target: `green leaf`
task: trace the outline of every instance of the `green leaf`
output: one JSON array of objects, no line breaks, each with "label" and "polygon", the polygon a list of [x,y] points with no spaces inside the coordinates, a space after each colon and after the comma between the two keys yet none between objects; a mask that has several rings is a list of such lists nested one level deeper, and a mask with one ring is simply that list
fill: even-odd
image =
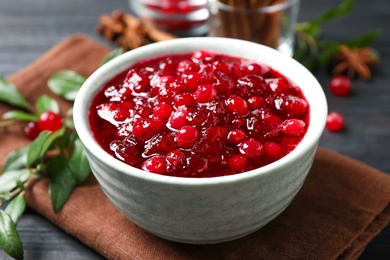
[{"label": "green leaf", "polygon": [[60,148],[60,149],[64,150],[68,149],[69,146],[73,144],[76,138],[78,137],[76,132],[65,131],[63,135],[58,139],[57,143]]},{"label": "green leaf", "polygon": [[22,242],[16,228],[16,226],[9,215],[4,211],[0,209],[0,247],[9,255],[15,259],[23,259],[23,251]]},{"label": "green leaf", "polygon": [[113,59],[120,55],[124,52],[122,48],[116,48],[113,50],[105,57],[100,66],[101,66]]},{"label": "green leaf", "polygon": [[54,132],[49,136],[44,144],[43,151],[45,152],[41,155],[43,156],[49,149],[55,140],[56,140],[63,136],[66,131],[65,132],[65,128],[62,128]]},{"label": "green leaf", "polygon": [[19,91],[15,86],[15,85],[8,81],[6,79],[3,75],[0,75],[0,101],[2,101],[11,105],[13,105],[20,108],[30,110],[31,108],[28,102]]},{"label": "green leaf", "polygon": [[320,43],[322,43],[322,45],[321,46],[323,50],[320,54],[318,58],[319,62],[322,67],[324,67],[328,64],[329,60],[338,52],[339,45],[340,47],[339,43],[331,41],[325,41]]},{"label": "green leaf", "polygon": [[78,185],[83,183],[88,177],[91,171],[88,159],[87,158],[85,153],[85,149],[81,141],[77,138],[74,142],[74,148],[71,156],[70,156],[68,164],[76,180]]},{"label": "green leaf", "polygon": [[339,6],[325,11],[324,13],[309,23],[313,24],[311,25],[316,25],[318,26],[323,24],[329,21],[348,13],[352,8],[354,0],[344,0]]},{"label": "green leaf", "polygon": [[11,217],[12,221],[16,224],[20,219],[25,210],[26,206],[26,202],[23,193],[20,193],[9,203],[5,209],[5,212]]},{"label": "green leaf", "polygon": [[29,167],[37,161],[42,158],[43,154],[47,151],[44,151],[44,145],[51,133],[50,131],[42,131],[39,135],[31,144],[28,150],[27,155],[27,167]]},{"label": "green leaf", "polygon": [[54,141],[59,138],[64,134],[65,130],[66,129],[62,128],[56,131],[57,132],[52,133],[49,131],[42,131],[39,135],[31,144],[27,154],[27,166],[29,167],[35,163],[40,161],[45,155]]},{"label": "green leaf", "polygon": [[58,213],[69,198],[73,190],[76,185],[76,180],[73,175],[68,165],[67,161],[60,156],[56,156],[51,159],[48,164],[48,169],[50,177],[49,192],[51,199],[53,209],[55,213]]},{"label": "green leaf", "polygon": [[64,70],[57,73],[56,73],[49,78],[48,83],[49,88],[56,94],[61,97],[62,97],[67,100],[73,101],[82,85],[85,82],[86,78],[80,75],[73,71],[68,70]]},{"label": "green leaf", "polygon": [[296,30],[314,36],[312,37],[316,37],[320,32],[320,27],[318,24],[314,24],[310,22],[300,22],[302,23],[297,23],[295,27]]},{"label": "green leaf", "polygon": [[46,111],[51,111],[57,113],[59,113],[59,106],[56,100],[53,99],[46,95],[43,95],[37,100],[36,105],[36,106],[38,113],[42,113]]},{"label": "green leaf", "polygon": [[73,118],[73,108],[71,108],[66,112],[66,116],[65,123],[66,127],[71,129],[75,129]]},{"label": "green leaf", "polygon": [[27,169],[23,169],[21,170],[16,170],[4,172],[0,177],[0,193],[4,193],[8,192],[12,190],[18,186],[18,182],[22,182],[26,181],[30,174],[30,171]]},{"label": "green leaf", "polygon": [[22,168],[26,167],[27,163],[27,154],[29,147],[30,146],[26,146],[11,153],[7,159],[3,168],[3,172],[11,171],[14,170],[18,170]]},{"label": "green leaf", "polygon": [[38,121],[38,116],[35,115],[24,111],[18,110],[13,110],[8,112],[7,112],[1,116],[5,119],[17,119],[23,121],[28,121],[26,122],[34,121],[34,122]]},{"label": "green leaf", "polygon": [[381,32],[380,30],[375,30],[373,31],[368,33],[358,37],[358,38],[353,39],[346,42],[344,44],[351,48],[360,48],[370,46],[379,36]]}]

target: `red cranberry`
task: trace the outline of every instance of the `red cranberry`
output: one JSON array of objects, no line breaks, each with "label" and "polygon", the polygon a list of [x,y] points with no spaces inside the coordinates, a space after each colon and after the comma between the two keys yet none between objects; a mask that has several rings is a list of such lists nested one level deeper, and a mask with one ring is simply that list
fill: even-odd
[{"label": "red cranberry", "polygon": [[249,98],[248,99],[247,103],[249,107],[253,110],[258,109],[264,107],[265,104],[264,99],[258,96],[253,96]]},{"label": "red cranberry", "polygon": [[184,108],[179,108],[179,109],[173,112],[170,117],[168,121],[170,127],[174,129],[179,129],[185,125],[187,124],[187,119],[188,111]]},{"label": "red cranberry", "polygon": [[199,134],[197,130],[194,126],[183,126],[176,134],[177,141],[180,147],[188,149],[189,148],[193,147],[197,140],[198,140]]},{"label": "red cranberry", "polygon": [[293,136],[298,137],[302,135],[305,131],[306,124],[304,121],[297,119],[290,119],[286,120],[281,124],[283,133],[288,136]]},{"label": "red cranberry", "polygon": [[143,141],[145,141],[149,139],[159,132],[162,128],[163,124],[160,120],[155,120],[147,118],[138,118],[133,124],[132,128],[133,136]]},{"label": "red cranberry", "polygon": [[215,61],[213,65],[215,70],[215,71],[227,73],[229,70],[229,68],[227,64],[219,60]]},{"label": "red cranberry", "polygon": [[344,119],[342,115],[336,112],[330,112],[327,117],[326,126],[326,127],[329,131],[336,132],[340,132],[344,127]]},{"label": "red cranberry", "polygon": [[296,137],[283,137],[281,140],[280,145],[283,151],[284,149],[285,153],[287,153],[293,150],[297,145],[299,143],[300,139]]},{"label": "red cranberry", "polygon": [[213,86],[209,84],[203,84],[199,86],[195,94],[196,98],[199,103],[206,103],[210,102],[216,98],[217,94],[217,92]]},{"label": "red cranberry", "polygon": [[243,130],[237,129],[230,131],[228,135],[228,139],[231,143],[235,144],[239,144],[241,142],[245,139],[247,138],[247,137],[246,133]]},{"label": "red cranberry", "polygon": [[121,103],[120,102],[120,107],[121,109],[125,109],[130,110],[134,108],[135,106],[133,101],[125,101]]},{"label": "red cranberry", "polygon": [[152,109],[146,105],[142,105],[138,107],[137,106],[136,113],[137,114],[141,117],[147,118],[148,117],[152,114]]},{"label": "red cranberry", "polygon": [[251,159],[260,157],[263,153],[264,152],[262,144],[258,141],[252,138],[251,138],[242,142],[239,146],[239,150],[241,154],[245,155],[249,158]]},{"label": "red cranberry", "polygon": [[166,171],[166,167],[167,165],[165,160],[164,157],[160,156],[154,156],[145,161],[142,166],[142,169],[149,172],[160,174],[164,174]]},{"label": "red cranberry", "polygon": [[33,140],[40,134],[41,130],[36,122],[29,122],[24,128],[25,136],[32,140]]},{"label": "red cranberry", "polygon": [[278,159],[281,153],[281,148],[279,144],[274,142],[267,142],[263,144],[265,155],[267,157],[273,159]]},{"label": "red cranberry", "polygon": [[169,152],[173,149],[179,148],[175,139],[175,134],[171,133],[167,134],[161,132],[156,134],[151,138],[144,144],[144,150],[143,155],[144,157],[148,157],[157,154],[165,154]]},{"label": "red cranberry", "polygon": [[307,112],[308,108],[308,104],[307,103],[304,99],[294,96],[289,96],[281,103],[280,108],[284,110],[291,115],[301,115]]},{"label": "red cranberry", "polygon": [[150,82],[149,79],[140,73],[138,73],[133,70],[129,72],[126,78],[127,83],[130,87],[135,93],[140,93],[145,92],[149,89],[150,85],[149,86]]},{"label": "red cranberry", "polygon": [[192,92],[197,90],[199,85],[199,81],[202,79],[202,75],[200,73],[196,72],[190,72],[184,75],[185,76],[186,76],[184,80],[184,84],[185,83],[188,90],[188,91]]},{"label": "red cranberry", "polygon": [[116,121],[120,122],[124,121],[128,118],[130,117],[130,113],[129,110],[118,110],[115,114],[113,118]]},{"label": "red cranberry", "polygon": [[211,61],[213,57],[213,56],[210,52],[199,50],[200,51],[195,51],[193,55],[192,54],[192,58],[195,62],[204,61]]},{"label": "red cranberry", "polygon": [[239,97],[232,97],[234,98],[229,98],[225,101],[226,107],[227,105],[228,110],[234,114],[241,115],[246,115],[248,112],[248,107],[247,103],[243,98]]},{"label": "red cranberry", "polygon": [[175,94],[173,90],[165,88],[160,88],[157,97],[157,101],[158,99],[159,103],[171,103],[173,101],[174,97]]},{"label": "red cranberry", "polygon": [[244,171],[248,164],[248,162],[247,158],[243,155],[233,155],[233,156],[229,158],[228,162],[228,166],[233,170],[238,171]]},{"label": "red cranberry", "polygon": [[151,84],[153,87],[162,88],[166,88],[170,86],[175,82],[175,78],[173,76],[167,75],[158,75],[154,76],[152,80],[151,79]]},{"label": "red cranberry", "polygon": [[155,118],[159,119],[165,122],[168,120],[171,115],[173,111],[173,107],[169,104],[165,103],[159,103],[161,104],[157,104],[154,108],[153,114]]},{"label": "red cranberry", "polygon": [[40,116],[38,120],[38,126],[42,131],[45,130],[51,131],[53,132],[58,130],[63,126],[62,119],[60,115],[54,112],[50,111],[44,111]]},{"label": "red cranberry", "polygon": [[199,66],[193,62],[189,60],[184,60],[178,63],[177,71],[184,73],[195,72],[199,71]]},{"label": "red cranberry", "polygon": [[168,163],[167,170],[170,171],[174,171],[179,170],[185,165],[186,159],[185,154],[183,151],[176,149],[178,150],[174,150],[166,155],[166,160]]},{"label": "red cranberry", "polygon": [[246,124],[246,120],[241,118],[235,118],[237,119],[233,119],[231,123],[232,123],[232,126],[238,128],[245,125]]},{"label": "red cranberry", "polygon": [[130,100],[132,97],[132,92],[130,88],[124,87],[126,88],[121,88],[118,92],[119,96],[120,94],[120,99],[123,100]]},{"label": "red cranberry", "polygon": [[333,94],[337,96],[343,96],[341,97],[348,96],[351,92],[352,88],[351,87],[351,83],[350,79],[346,76],[342,75],[339,75],[332,77],[329,84],[330,89]]},{"label": "red cranberry", "polygon": [[264,79],[260,76],[252,74],[251,74],[244,77],[238,79],[239,87],[242,92],[245,86],[249,92],[253,94],[256,93],[261,93],[263,89],[263,87],[266,83]]},{"label": "red cranberry", "polygon": [[281,121],[280,117],[277,116],[272,114],[267,114],[263,119],[266,126],[270,127],[268,128],[273,128],[277,126],[281,123]]},{"label": "red cranberry", "polygon": [[218,146],[226,141],[227,137],[227,132],[226,128],[222,127],[211,127],[205,130],[204,135],[208,140],[209,138],[210,142],[218,142],[218,144],[215,144],[213,143],[213,146],[217,147]]},{"label": "red cranberry", "polygon": [[244,67],[244,69],[245,73],[250,74],[254,74],[262,76],[261,75],[263,74],[263,70],[261,65],[254,63],[252,63]]},{"label": "red cranberry", "polygon": [[267,84],[270,90],[275,93],[278,94],[286,93],[290,87],[290,84],[287,79],[281,78],[277,78],[279,79],[273,79],[269,81],[268,82]]},{"label": "red cranberry", "polygon": [[187,94],[182,94],[176,95],[174,99],[174,103],[175,107],[185,106],[188,107],[195,106],[196,104],[195,97],[194,99],[193,95],[186,93]]}]

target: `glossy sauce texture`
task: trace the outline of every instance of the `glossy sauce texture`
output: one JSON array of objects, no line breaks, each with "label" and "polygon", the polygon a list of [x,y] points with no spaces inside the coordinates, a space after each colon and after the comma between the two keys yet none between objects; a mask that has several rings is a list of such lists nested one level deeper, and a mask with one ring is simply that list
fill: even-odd
[{"label": "glossy sauce texture", "polygon": [[299,87],[279,73],[265,65],[248,60],[204,51],[198,52],[160,57],[137,63],[108,82],[95,97],[90,108],[89,122],[94,136],[103,149],[113,156],[130,165],[159,174],[183,177],[212,177],[236,174],[269,164],[281,158],[293,150],[305,135],[309,122],[309,106]]}]

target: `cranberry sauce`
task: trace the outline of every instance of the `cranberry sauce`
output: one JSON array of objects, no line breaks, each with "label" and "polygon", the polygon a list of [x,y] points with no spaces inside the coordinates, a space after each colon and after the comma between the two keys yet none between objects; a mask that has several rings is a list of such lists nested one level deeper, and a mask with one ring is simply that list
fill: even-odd
[{"label": "cranberry sauce", "polygon": [[139,62],[107,83],[93,100],[90,110],[89,121],[94,136],[103,149],[116,158],[128,164],[150,172],[165,175],[184,177],[212,177],[236,174],[258,168],[276,161],[292,151],[301,140],[306,132],[309,122],[309,106],[298,86],[267,66],[239,58],[202,51],[192,53],[166,56]]}]

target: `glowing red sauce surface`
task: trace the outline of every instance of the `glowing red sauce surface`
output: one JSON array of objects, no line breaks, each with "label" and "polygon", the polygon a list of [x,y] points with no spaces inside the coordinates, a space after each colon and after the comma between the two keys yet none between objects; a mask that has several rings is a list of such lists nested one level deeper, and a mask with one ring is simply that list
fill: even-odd
[{"label": "glowing red sauce surface", "polygon": [[239,58],[202,51],[192,53],[160,57],[140,62],[121,73],[104,85],[93,100],[90,110],[89,121],[93,135],[103,149],[116,158],[135,167],[158,174],[183,177],[212,177],[236,174],[258,168],[271,163],[283,157],[293,150],[305,135],[309,122],[309,106],[299,87],[268,66]]}]

